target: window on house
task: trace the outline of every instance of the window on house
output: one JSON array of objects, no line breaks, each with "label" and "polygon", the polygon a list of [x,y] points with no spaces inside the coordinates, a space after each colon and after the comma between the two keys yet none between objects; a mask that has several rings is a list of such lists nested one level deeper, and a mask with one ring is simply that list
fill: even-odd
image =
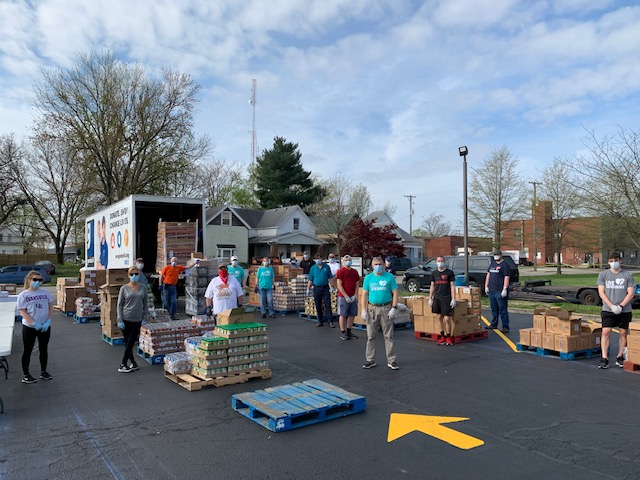
[{"label": "window on house", "polygon": [[519,239],[521,237],[522,233],[521,229],[515,229],[514,228],[513,233],[514,238]]},{"label": "window on house", "polygon": [[224,257],[229,258],[235,254],[235,253],[234,249],[220,248],[218,248],[217,252],[217,256],[220,257]]},{"label": "window on house", "polygon": [[223,211],[221,215],[221,225],[226,226],[231,226],[232,224],[232,213],[229,211]]},{"label": "window on house", "polygon": [[300,220],[299,218],[294,218],[293,221],[293,229],[295,230],[299,230]]},{"label": "window on house", "polygon": [[0,242],[4,241],[3,240],[3,234],[0,233]]}]

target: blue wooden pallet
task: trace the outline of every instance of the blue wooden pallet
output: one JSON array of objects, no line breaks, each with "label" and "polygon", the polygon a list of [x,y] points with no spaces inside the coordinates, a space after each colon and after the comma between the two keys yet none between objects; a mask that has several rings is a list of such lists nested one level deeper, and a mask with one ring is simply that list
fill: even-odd
[{"label": "blue wooden pallet", "polygon": [[151,365],[160,364],[162,364],[165,356],[165,354],[153,355],[151,355],[143,351],[138,347],[137,350],[137,354],[142,358],[148,363]]},{"label": "blue wooden pallet", "polygon": [[73,316],[74,323],[78,324],[87,323],[90,321],[97,321],[101,320],[99,315],[95,316],[77,316],[75,313]]},{"label": "blue wooden pallet", "polygon": [[122,345],[124,345],[124,339],[125,338],[121,337],[112,338],[103,333],[102,334],[102,340],[109,344],[113,346]]},{"label": "blue wooden pallet", "polygon": [[553,350],[536,347],[528,346],[517,343],[516,346],[517,351],[532,353],[541,356],[553,356],[558,357],[563,360],[574,360],[584,358],[589,358],[601,355],[601,348],[588,349],[584,350],[569,352],[560,352]]},{"label": "blue wooden pallet", "polygon": [[[317,315],[313,315],[307,314],[303,312],[299,312],[301,313],[298,313],[299,318],[300,318],[314,322],[318,323],[318,317]],[[338,317],[338,315],[334,313],[333,315],[332,313],[332,320],[334,320],[335,321]]]},{"label": "blue wooden pallet", "polygon": [[275,310],[276,313],[280,315],[285,316],[289,314],[299,314],[304,311],[300,309],[295,309],[293,310]]},{"label": "blue wooden pallet", "polygon": [[317,379],[312,379],[288,385],[277,386],[251,392],[247,392],[233,395],[231,400],[232,408],[243,415],[271,431],[278,432],[285,431],[361,412],[366,409],[366,400],[363,396],[357,395]]},{"label": "blue wooden pallet", "polygon": [[75,315],[75,311],[61,311],[61,313],[65,316],[73,316]]}]

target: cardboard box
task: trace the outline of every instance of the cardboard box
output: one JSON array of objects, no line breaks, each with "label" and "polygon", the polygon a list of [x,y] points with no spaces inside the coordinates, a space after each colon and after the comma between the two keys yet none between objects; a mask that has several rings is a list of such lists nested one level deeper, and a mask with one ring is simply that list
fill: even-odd
[{"label": "cardboard box", "polygon": [[519,344],[527,346],[531,345],[531,332],[534,328],[526,328],[524,329],[520,329],[519,334],[520,332],[520,339]]},{"label": "cardboard box", "polygon": [[[462,301],[457,302],[455,307],[453,310],[452,318],[453,322],[461,322],[466,319],[467,311],[467,302],[464,300],[460,300]],[[427,305],[428,308],[428,302]]]},{"label": "cardboard box", "polygon": [[628,335],[633,335],[640,336],[640,321],[631,321],[629,324]]},{"label": "cardboard box", "polygon": [[567,352],[578,351],[580,348],[580,335],[555,335],[555,350],[559,352]]},{"label": "cardboard box", "polygon": [[591,335],[589,349],[601,348],[601,333],[593,333]]},{"label": "cardboard box", "polygon": [[581,327],[582,323],[580,318],[570,318],[564,319],[553,316],[546,316],[546,331],[552,333],[569,336],[569,335],[574,336],[579,335],[581,331]]},{"label": "cardboard box", "polygon": [[81,280],[77,277],[59,277],[58,276],[56,285],[59,286],[75,286],[79,284]]},{"label": "cardboard box", "polygon": [[419,316],[424,315],[426,311],[425,306],[430,314],[431,310],[428,305],[428,298],[424,296],[414,296],[412,297],[405,297],[404,300],[406,306],[411,309],[415,316]]},{"label": "cardboard box", "polygon": [[546,320],[545,309],[538,308],[534,309],[533,316],[533,329],[540,331],[546,331]]},{"label": "cardboard box", "polygon": [[555,334],[553,333],[547,332],[543,332],[542,335],[542,344],[543,344],[542,348],[552,350],[558,350],[556,349],[555,340]]},{"label": "cardboard box", "polygon": [[627,348],[630,349],[636,349],[640,350],[640,335],[635,335],[637,336],[627,336]]},{"label": "cardboard box", "polygon": [[414,315],[414,331],[418,332],[427,333],[439,333],[440,329],[439,322],[432,316],[418,315]]},{"label": "cardboard box", "polygon": [[241,323],[248,323],[254,321],[255,317],[255,309],[251,309],[250,312],[245,312],[245,307],[239,307],[232,309],[228,309],[216,314],[216,325],[229,325]]},{"label": "cardboard box", "polygon": [[538,330],[531,330],[530,335],[531,338],[530,343],[531,341],[530,346],[535,347],[542,348],[543,345],[542,340],[542,332]]},{"label": "cardboard box", "polygon": [[111,285],[123,285],[129,283],[128,268],[120,268],[118,269],[112,269],[106,270],[106,280],[104,283]]}]

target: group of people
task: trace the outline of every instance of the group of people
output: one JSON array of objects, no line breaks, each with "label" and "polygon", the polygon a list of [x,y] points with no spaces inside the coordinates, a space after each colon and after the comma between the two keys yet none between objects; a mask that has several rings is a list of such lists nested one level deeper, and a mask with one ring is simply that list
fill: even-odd
[{"label": "group of people", "polygon": [[[353,322],[358,313],[358,303],[362,302],[361,317],[366,324],[367,336],[364,369],[376,367],[376,342],[378,330],[383,333],[387,365],[392,370],[399,370],[394,345],[394,321],[397,316],[398,286],[394,275],[388,271],[382,258],[377,256],[371,261],[372,271],[363,279],[361,298],[357,295],[361,280],[359,273],[352,267],[351,255],[343,255],[340,265],[332,253],[329,257],[329,263],[324,263],[321,254],[316,254],[312,264],[306,251],[300,264],[308,275],[307,293],[313,292],[319,328],[325,323],[334,328],[330,300],[331,291],[337,289],[340,337],[343,341],[357,338],[352,332]],[[24,349],[22,357],[23,383],[30,384],[38,381],[30,373],[30,360],[37,339],[39,347],[40,379],[47,380],[54,378],[47,372],[49,343],[54,300],[49,291],[40,288],[44,277],[37,271],[30,271],[25,278],[23,291],[18,295],[17,307],[22,317],[22,333]],[[609,365],[608,353],[612,328],[619,328],[620,336],[615,365],[622,367],[635,290],[635,283],[632,273],[621,268],[620,255],[615,252],[609,255],[609,269],[600,272],[597,283],[602,303],[602,357],[597,368],[606,369]],[[133,354],[134,345],[138,339],[141,327],[147,320],[149,314],[147,290],[148,281],[144,275],[142,259],[138,259],[135,266],[128,269],[129,282],[120,288],[117,305],[117,323],[124,333],[125,349],[118,372],[128,373],[139,369]],[[246,281],[245,270],[239,265],[237,256],[232,256],[230,266],[221,266],[216,277],[210,281],[205,293],[206,315],[214,315],[226,309],[242,306]],[[452,345],[452,312],[456,305],[455,274],[445,266],[444,256],[436,258],[437,268],[432,272],[428,303],[441,324],[438,345]],[[492,322],[485,328],[496,329],[500,320],[503,332],[509,333],[508,303],[510,268],[497,249],[485,279],[485,289],[490,299]],[[274,271],[265,257],[257,273],[257,288],[260,293],[262,318],[276,316],[273,307],[273,287]],[[167,302],[175,314],[175,288],[178,274],[191,267],[178,266],[175,258],[161,271],[161,281]]]}]

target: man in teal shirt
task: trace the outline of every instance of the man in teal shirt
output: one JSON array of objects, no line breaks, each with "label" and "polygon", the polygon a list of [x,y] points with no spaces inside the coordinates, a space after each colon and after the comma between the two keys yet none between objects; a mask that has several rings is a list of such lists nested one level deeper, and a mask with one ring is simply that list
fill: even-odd
[{"label": "man in teal shirt", "polygon": [[273,292],[274,270],[269,264],[270,263],[268,258],[264,257],[262,261],[262,265],[257,272],[257,286],[260,296],[260,307],[262,315],[262,318],[266,318],[267,310],[268,310],[271,318],[275,318],[275,313],[273,301]]},{"label": "man in teal shirt", "polygon": [[243,289],[246,287],[245,272],[243,268],[239,266],[238,257],[234,255],[231,258],[231,263],[228,267],[228,271],[229,275],[236,278]]},{"label": "man in teal shirt", "polygon": [[318,322],[316,326],[321,328],[325,320],[331,328],[334,328],[331,306],[331,300],[330,296],[332,289],[329,284],[329,280],[333,277],[330,267],[322,261],[322,257],[318,252],[314,257],[315,264],[311,268],[308,275],[307,296],[310,292],[310,289],[313,285],[313,294],[316,307],[317,317]]},{"label": "man in teal shirt", "polygon": [[362,310],[361,317],[366,323],[367,332],[366,361],[362,368],[369,369],[376,366],[375,360],[377,331],[380,325],[383,333],[388,367],[394,370],[399,370],[396,360],[393,338],[394,330],[394,321],[397,316],[398,288],[395,276],[385,271],[382,257],[375,257],[372,261],[373,272],[367,275],[364,280],[361,300]]}]

